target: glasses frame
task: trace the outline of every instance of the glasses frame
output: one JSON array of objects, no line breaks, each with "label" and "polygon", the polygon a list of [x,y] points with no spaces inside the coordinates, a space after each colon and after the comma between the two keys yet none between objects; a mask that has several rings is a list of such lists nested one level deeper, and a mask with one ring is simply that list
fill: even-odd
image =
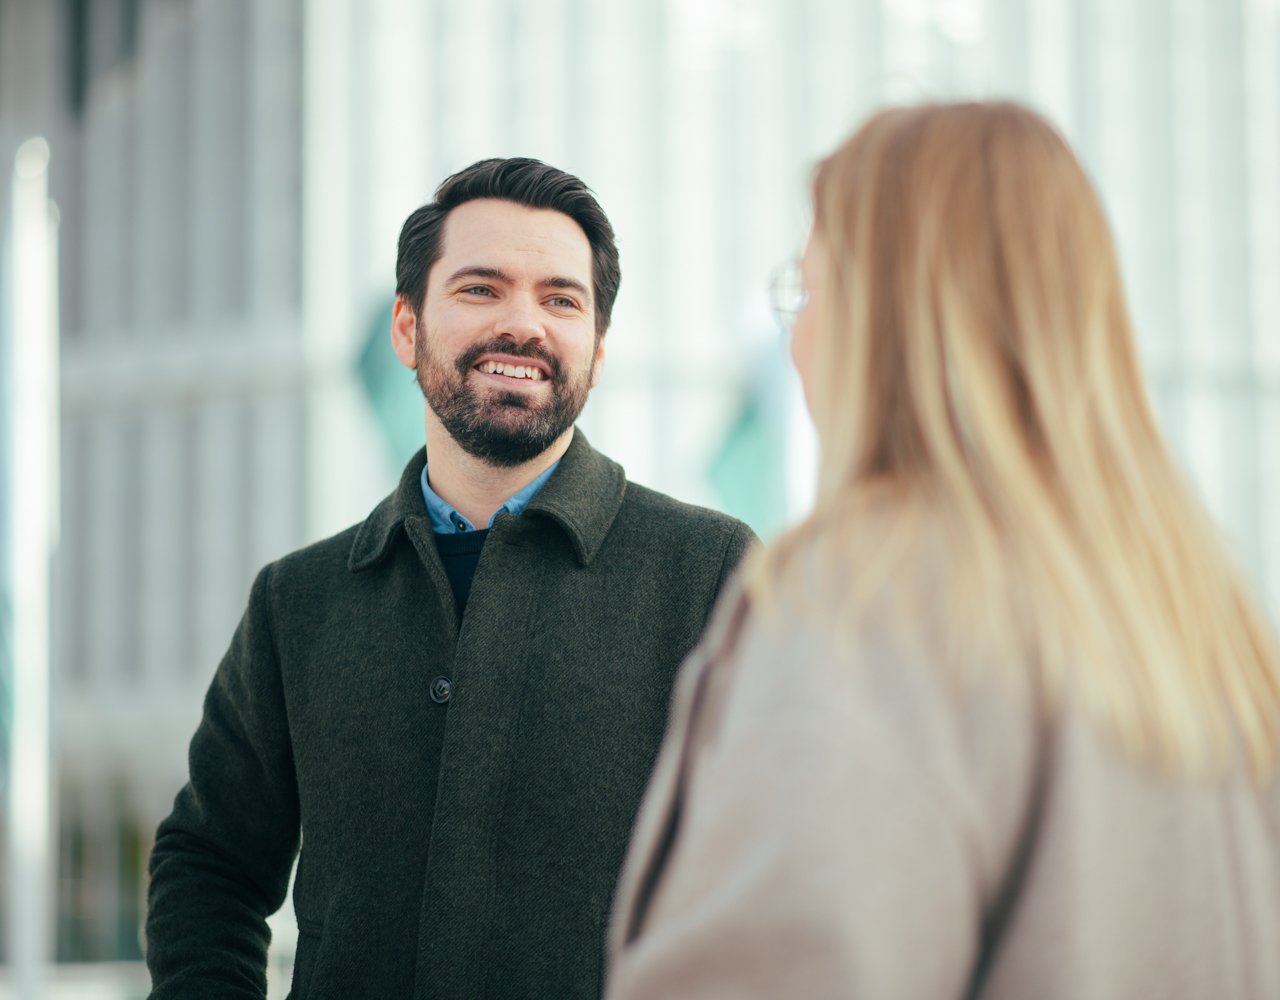
[{"label": "glasses frame", "polygon": [[769,283],[769,299],[771,308],[780,327],[786,332],[790,332],[798,315],[805,307],[809,300],[809,293],[805,286],[799,258],[793,257],[776,266],[772,271]]}]

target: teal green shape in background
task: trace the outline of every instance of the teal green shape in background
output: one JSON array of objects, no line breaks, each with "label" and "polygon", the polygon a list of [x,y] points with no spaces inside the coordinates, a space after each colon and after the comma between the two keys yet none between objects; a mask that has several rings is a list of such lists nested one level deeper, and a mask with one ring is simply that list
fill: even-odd
[{"label": "teal green shape in background", "polygon": [[762,539],[778,533],[787,523],[786,454],[785,403],[777,383],[766,375],[754,381],[744,392],[738,408],[708,466],[707,475],[724,511],[748,523]]},{"label": "teal green shape in background", "polygon": [[423,444],[423,400],[413,372],[403,366],[395,356],[390,341],[390,333],[393,305],[393,300],[376,310],[368,327],[357,362],[358,378],[373,412],[388,456],[396,467],[403,466]]}]

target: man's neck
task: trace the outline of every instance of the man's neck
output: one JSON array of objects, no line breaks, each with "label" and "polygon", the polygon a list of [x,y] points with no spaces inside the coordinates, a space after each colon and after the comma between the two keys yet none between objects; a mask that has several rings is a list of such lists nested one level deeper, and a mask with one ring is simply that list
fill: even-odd
[{"label": "man's neck", "polygon": [[527,462],[512,467],[497,467],[465,452],[439,422],[428,407],[426,423],[426,441],[428,461],[428,481],[432,490],[474,525],[484,527],[500,507],[517,492],[561,458],[572,440],[573,428],[569,429],[547,449]]}]

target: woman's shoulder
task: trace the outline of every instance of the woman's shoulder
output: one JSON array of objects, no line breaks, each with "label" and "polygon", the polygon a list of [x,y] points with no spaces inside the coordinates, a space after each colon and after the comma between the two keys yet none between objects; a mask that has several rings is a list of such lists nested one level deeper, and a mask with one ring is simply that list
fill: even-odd
[{"label": "woman's shoulder", "polygon": [[[740,760],[743,746],[769,745],[799,767],[819,772],[804,779],[844,789],[868,808],[882,808],[875,795],[928,795],[965,847],[978,866],[977,881],[992,892],[1022,831],[1026,808],[1048,759],[1044,751],[1051,733],[1041,712],[1030,669],[991,670],[970,675],[957,668],[937,611],[927,596],[946,569],[937,563],[941,549],[927,540],[880,574],[863,605],[851,615],[848,601],[861,567],[854,561],[842,565],[829,559],[829,542],[817,533],[799,543],[786,583],[760,599],[753,594],[749,579],[723,620],[726,627],[706,666],[703,745],[721,743],[730,759]],[[883,554],[870,545],[868,559]]]},{"label": "woman's shoulder", "polygon": [[834,643],[885,641],[896,631],[912,638],[930,634],[944,616],[949,590],[956,580],[955,556],[940,521],[916,505],[895,505],[885,499],[832,509],[813,516],[755,556],[745,572],[747,593],[758,624],[783,630],[803,628],[823,634]]}]

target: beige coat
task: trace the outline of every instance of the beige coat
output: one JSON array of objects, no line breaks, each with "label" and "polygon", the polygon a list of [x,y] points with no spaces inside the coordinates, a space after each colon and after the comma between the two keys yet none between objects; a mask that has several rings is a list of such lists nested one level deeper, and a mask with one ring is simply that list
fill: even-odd
[{"label": "beige coat", "polygon": [[615,900],[609,942],[608,1000],[798,998],[1088,998],[1280,999],[1280,782],[1261,793],[1241,776],[1202,785],[1162,778],[1130,761],[1069,705],[1050,722],[1025,669],[959,687],[947,678],[944,650],[894,640],[888,628],[865,629],[852,639],[831,622],[806,625],[798,612],[770,619],[752,612],[737,589],[726,594],[705,639],[683,666],[667,736],[642,807]]}]

